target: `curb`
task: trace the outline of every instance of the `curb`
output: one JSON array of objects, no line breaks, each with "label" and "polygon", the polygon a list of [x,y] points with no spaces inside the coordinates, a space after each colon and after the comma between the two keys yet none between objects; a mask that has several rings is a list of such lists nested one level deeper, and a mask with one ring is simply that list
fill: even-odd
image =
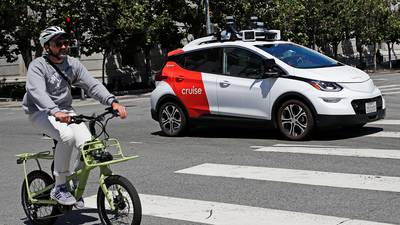
[{"label": "curb", "polygon": [[393,74],[400,73],[400,70],[387,70],[383,71],[374,71],[376,72],[372,71],[365,71],[366,73],[371,74],[377,75],[384,74]]},{"label": "curb", "polygon": [[13,100],[10,98],[0,98],[0,102],[10,102]]}]

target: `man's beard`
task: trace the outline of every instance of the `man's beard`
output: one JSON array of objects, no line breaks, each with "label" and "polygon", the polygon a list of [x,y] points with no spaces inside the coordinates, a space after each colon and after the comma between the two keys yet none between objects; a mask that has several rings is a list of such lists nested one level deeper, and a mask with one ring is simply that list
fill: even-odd
[{"label": "man's beard", "polygon": [[63,60],[67,55],[68,51],[68,49],[64,50],[60,50],[56,55],[50,48],[48,52],[50,56],[52,56],[59,60]]}]

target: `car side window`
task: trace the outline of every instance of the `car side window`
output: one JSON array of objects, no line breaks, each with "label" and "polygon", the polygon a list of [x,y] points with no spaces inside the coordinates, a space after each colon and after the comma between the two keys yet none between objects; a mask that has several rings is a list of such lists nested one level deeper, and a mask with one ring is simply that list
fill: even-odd
[{"label": "car side window", "polygon": [[250,51],[240,48],[235,48],[224,48],[223,55],[223,74],[230,76],[248,78],[253,79],[257,79],[261,78],[264,72],[264,59],[260,56]]},{"label": "car side window", "polygon": [[180,59],[178,63],[184,68],[188,70],[201,72],[217,74],[221,74],[222,70],[221,53],[221,49],[219,48],[214,48],[210,49],[207,49],[191,52],[184,54],[182,58]]}]

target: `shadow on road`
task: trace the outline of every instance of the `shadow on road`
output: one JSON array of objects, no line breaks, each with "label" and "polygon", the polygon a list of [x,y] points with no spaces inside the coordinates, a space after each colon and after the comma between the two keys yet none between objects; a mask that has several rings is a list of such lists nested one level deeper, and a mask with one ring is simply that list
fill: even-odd
[{"label": "shadow on road", "polygon": [[352,138],[362,137],[364,136],[373,134],[378,133],[384,130],[383,128],[375,127],[364,127],[360,128],[343,128],[333,129],[318,131],[315,133],[313,139],[316,140],[340,140]]},{"label": "shadow on road", "polygon": [[[61,225],[70,224],[77,225],[90,223],[94,225],[100,225],[101,223],[100,219],[98,217],[98,213],[97,209],[84,209],[82,210],[73,210],[63,215],[59,216],[54,224],[55,225]],[[29,225],[33,225],[25,217],[23,224]],[[88,215],[86,214],[94,214],[94,216]]]},{"label": "shadow on road", "polygon": [[[206,126],[197,126],[189,130],[184,136],[190,137],[209,138],[232,138],[255,139],[268,139],[285,140],[285,138],[281,135],[277,129],[262,127],[246,126],[242,125],[238,126],[229,126],[210,125]],[[316,130],[313,136],[308,140],[340,140],[361,137],[381,132],[384,128],[370,127],[364,127],[360,128],[341,128]],[[165,136],[161,131],[157,131],[152,133],[152,135]]]}]

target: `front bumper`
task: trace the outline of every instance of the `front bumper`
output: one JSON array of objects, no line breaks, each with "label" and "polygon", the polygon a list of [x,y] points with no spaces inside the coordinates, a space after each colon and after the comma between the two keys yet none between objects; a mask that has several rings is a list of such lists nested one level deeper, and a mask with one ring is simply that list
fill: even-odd
[{"label": "front bumper", "polygon": [[376,113],[366,114],[344,115],[317,115],[316,121],[316,125],[321,128],[328,127],[334,127],[363,124],[379,120],[385,118],[386,110],[387,109],[378,109]]}]

